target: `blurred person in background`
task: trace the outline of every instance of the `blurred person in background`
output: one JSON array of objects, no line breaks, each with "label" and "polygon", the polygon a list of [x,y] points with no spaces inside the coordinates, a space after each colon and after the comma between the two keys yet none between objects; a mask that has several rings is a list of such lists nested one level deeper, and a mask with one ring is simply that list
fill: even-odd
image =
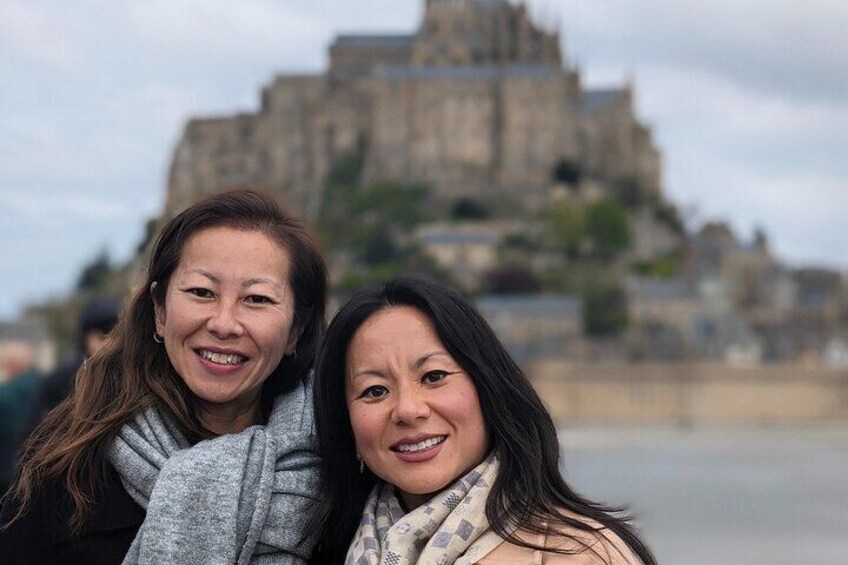
[{"label": "blurred person in background", "polygon": [[71,357],[43,379],[33,379],[27,385],[25,395],[15,394],[13,401],[8,394],[3,400],[13,403],[17,421],[16,433],[7,437],[5,433],[0,432],[4,436],[0,442],[2,457],[2,480],[0,496],[5,493],[10,484],[16,462],[23,442],[37,426],[46,413],[55,407],[70,394],[78,370],[86,360],[98,351],[117,322],[120,306],[119,300],[113,297],[103,296],[96,296],[87,301],[80,313],[78,323],[78,347]]},{"label": "blurred person in background", "polygon": [[281,210],[268,196],[250,191],[234,191],[211,197],[186,209],[166,224],[154,247],[144,281],[130,301],[106,343],[81,369],[71,395],[49,413],[27,441],[17,476],[0,516],[0,563],[154,564],[265,563],[304,564],[314,544],[306,525],[312,500],[317,496],[317,456],[314,449],[311,370],[324,326],[326,267],[315,240],[301,222]]},{"label": "blurred person in background", "polygon": [[315,405],[322,474],[322,497],[316,519],[324,531],[316,552],[320,562],[362,565],[432,563],[538,565],[655,565],[654,556],[619,511],[582,498],[571,489],[560,474],[560,449],[554,425],[536,392],[484,320],[462,296],[438,284],[417,279],[398,278],[378,290],[359,293],[342,307],[331,323],[316,366]]},{"label": "blurred person in background", "polygon": [[31,347],[23,343],[7,345],[3,350],[0,369],[0,496],[5,493],[11,483],[16,453],[22,436],[26,433],[29,414],[28,408],[38,386],[42,379],[34,367],[33,351]]},{"label": "blurred person in background", "polygon": [[31,428],[34,428],[44,415],[68,396],[72,389],[77,371],[86,359],[94,355],[103,345],[117,322],[120,306],[119,299],[108,296],[95,296],[87,301],[80,313],[78,323],[78,347],[73,356],[45,378],[38,388],[31,410],[33,422]]}]

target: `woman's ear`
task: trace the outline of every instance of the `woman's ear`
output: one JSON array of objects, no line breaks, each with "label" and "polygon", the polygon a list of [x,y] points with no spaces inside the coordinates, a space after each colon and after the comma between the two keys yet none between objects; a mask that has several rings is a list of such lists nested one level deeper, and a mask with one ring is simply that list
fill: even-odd
[{"label": "woman's ear", "polygon": [[287,356],[296,356],[297,344],[302,333],[302,327],[298,326],[294,327],[294,325],[290,331],[288,340],[286,345],[285,354]]},{"label": "woman's ear", "polygon": [[155,281],[151,283],[149,292],[154,308],[155,329],[157,333],[161,335],[164,329],[165,317],[164,305],[160,305],[156,299],[154,293],[158,283]]}]

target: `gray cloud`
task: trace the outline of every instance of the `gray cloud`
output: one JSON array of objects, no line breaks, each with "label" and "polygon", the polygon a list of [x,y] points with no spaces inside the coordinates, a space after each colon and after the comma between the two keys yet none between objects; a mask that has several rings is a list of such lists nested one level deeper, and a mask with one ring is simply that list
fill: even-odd
[{"label": "gray cloud", "polygon": [[80,65],[82,58],[81,50],[77,37],[64,25],[63,20],[51,12],[29,2],[13,1],[0,2],[0,34],[5,48],[26,59],[31,63],[60,71],[74,70]]},{"label": "gray cloud", "polygon": [[[187,117],[255,109],[260,88],[280,72],[320,71],[326,63],[326,49],[336,32],[411,32],[417,25],[422,3],[415,0],[313,0],[243,0],[59,1],[0,0],[0,81],[3,85],[3,103],[0,107],[0,202],[9,214],[0,225],[5,262],[0,268],[0,316],[12,314],[22,302],[71,287],[80,267],[105,246],[117,256],[128,254],[140,237],[145,219],[160,209],[171,150]],[[848,170],[848,71],[845,60],[848,38],[839,28],[848,20],[848,4],[840,0],[764,0],[693,2],[669,0],[532,0],[530,10],[551,25],[560,22],[569,56],[580,61],[589,83],[621,82],[634,73],[640,114],[653,125],[665,156],[667,192],[684,205],[696,205],[702,216],[727,216],[742,232],[761,224],[771,233],[778,254],[796,263],[817,260],[846,267],[844,208]]]},{"label": "gray cloud", "polygon": [[796,99],[827,99],[848,102],[848,63],[843,55],[848,49],[848,37],[842,29],[848,18],[848,4],[837,0],[785,0],[778,2],[767,0],[684,2],[669,0],[607,0],[603,2],[587,2],[583,0],[562,0],[556,2],[566,35],[565,40],[579,59],[586,61],[588,65],[614,66],[638,71],[640,66],[646,63],[687,70],[706,70],[723,76],[735,83],[763,92],[779,91]]}]

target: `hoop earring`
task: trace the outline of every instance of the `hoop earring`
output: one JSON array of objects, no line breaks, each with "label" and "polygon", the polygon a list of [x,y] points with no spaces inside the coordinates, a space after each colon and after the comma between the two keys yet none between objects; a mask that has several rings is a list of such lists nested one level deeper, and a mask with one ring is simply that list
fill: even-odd
[{"label": "hoop earring", "polygon": [[360,474],[364,474],[364,463],[360,455],[357,452],[356,457],[357,461],[358,459],[359,465],[359,470]]},{"label": "hoop earring", "polygon": [[153,339],[155,343],[159,344],[163,344],[164,342],[164,338],[156,332],[154,331],[153,335]]}]

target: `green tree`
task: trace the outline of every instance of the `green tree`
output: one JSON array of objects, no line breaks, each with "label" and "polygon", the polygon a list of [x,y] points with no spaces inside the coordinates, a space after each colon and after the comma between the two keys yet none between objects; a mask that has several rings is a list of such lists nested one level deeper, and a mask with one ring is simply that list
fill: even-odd
[{"label": "green tree", "polygon": [[651,203],[652,198],[636,177],[625,176],[614,180],[610,186],[612,198],[620,204],[629,209],[634,209]]},{"label": "green tree", "polygon": [[350,207],[356,194],[360,189],[362,162],[361,157],[355,153],[340,157],[329,171],[325,180],[321,208],[317,217],[316,228],[321,234],[326,244],[332,248],[344,243],[351,222]]},{"label": "green tree", "polygon": [[614,286],[620,275],[614,266],[601,262],[585,260],[578,260],[563,266],[550,267],[540,273],[540,279],[543,291],[547,292],[566,293],[582,296],[591,288]]},{"label": "green tree", "polygon": [[577,257],[580,250],[580,245],[585,233],[586,224],[582,206],[563,201],[553,202],[542,214],[542,217],[546,238],[550,246],[571,258]]},{"label": "green tree", "polygon": [[158,218],[149,218],[145,223],[144,232],[139,242],[136,246],[136,255],[138,256],[145,252],[151,243],[157,235],[162,224],[162,220]]},{"label": "green tree", "polygon": [[428,204],[430,189],[427,185],[384,182],[362,185],[362,158],[361,152],[340,157],[326,176],[321,208],[318,215],[317,228],[331,254],[330,261],[341,256],[354,260],[339,277],[334,288],[342,292],[348,292],[385,281],[391,276],[404,273],[430,276],[447,282],[448,278],[414,243],[412,233],[416,226],[429,219]]},{"label": "green tree", "polygon": [[393,182],[383,182],[375,184],[368,185],[351,192],[349,214],[351,219],[362,221],[382,222],[390,226],[411,228],[426,220],[427,216],[425,203],[429,193],[429,188],[424,185],[413,184],[409,185]]},{"label": "green tree", "polygon": [[91,262],[83,267],[77,282],[76,288],[80,291],[89,291],[96,292],[104,290],[108,284],[113,271],[112,265],[107,250],[103,249]]},{"label": "green tree", "polygon": [[628,324],[626,302],[626,296],[622,289],[614,286],[595,286],[587,289],[583,296],[583,320],[584,330],[587,335],[595,337],[607,337],[620,334]]},{"label": "green tree", "polygon": [[589,205],[586,214],[586,232],[593,245],[593,251],[596,256],[603,259],[610,259],[626,249],[630,244],[630,228],[627,213],[623,206],[610,199],[603,199]]},{"label": "green tree", "polygon": [[682,249],[677,249],[661,256],[646,260],[635,261],[631,266],[631,270],[635,273],[641,276],[662,279],[670,279],[679,276],[682,270],[683,266],[684,257]]},{"label": "green tree", "polygon": [[654,209],[654,216],[657,221],[664,224],[668,227],[675,233],[679,235],[685,235],[685,227],[678,210],[674,204],[666,202],[658,202]]},{"label": "green tree", "polygon": [[361,184],[361,180],[363,163],[363,156],[361,152],[353,152],[341,156],[337,159],[327,175],[326,184],[332,186],[357,186]]},{"label": "green tree", "polygon": [[376,266],[391,262],[397,258],[400,253],[398,248],[395,244],[385,224],[379,223],[364,226],[363,229],[358,231],[356,239],[357,245],[354,251],[356,256],[359,261],[368,266]]}]

